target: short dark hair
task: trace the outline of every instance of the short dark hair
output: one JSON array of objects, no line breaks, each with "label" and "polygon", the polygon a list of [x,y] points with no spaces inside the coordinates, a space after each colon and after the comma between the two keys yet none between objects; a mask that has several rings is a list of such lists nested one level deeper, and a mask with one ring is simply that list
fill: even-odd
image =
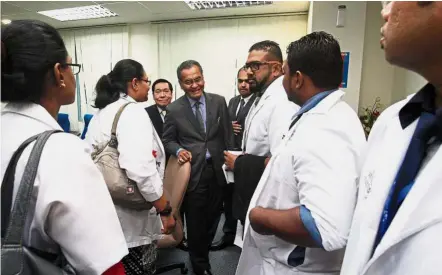
[{"label": "short dark hair", "polygon": [[172,93],[173,92],[173,88],[171,83],[168,80],[160,78],[161,79],[157,79],[152,85],[152,93],[154,93],[155,87],[157,84],[162,83],[167,83],[169,87],[169,89]]},{"label": "short dark hair", "polygon": [[64,42],[57,30],[53,27],[43,22],[35,20],[15,20],[6,26],[2,26],[1,33],[1,101],[10,102],[38,102],[44,94],[43,90],[46,79],[46,74],[51,70],[55,64],[59,63],[65,67],[68,54]]},{"label": "short dark hair", "polygon": [[179,65],[177,69],[177,76],[180,81],[181,79],[181,72],[186,69],[190,69],[191,67],[196,66],[198,67],[201,73],[202,74],[203,74],[203,70],[199,62],[198,62],[194,60],[186,60]]},{"label": "short dark hair", "polygon": [[243,71],[247,72],[245,68],[244,70],[244,67],[242,67],[238,70],[237,75],[238,78],[240,72]]},{"label": "short dark hair", "polygon": [[269,53],[271,57],[277,61],[282,63],[283,61],[282,51],[281,50],[278,43],[269,40],[265,40],[265,41],[258,42],[251,46],[250,50],[249,48],[249,53],[255,50],[256,51],[265,51]]},{"label": "short dark hair", "polygon": [[120,93],[127,94],[127,83],[132,81],[134,78],[138,79],[142,78],[145,72],[143,66],[138,62],[134,60],[130,59],[123,59],[116,63],[112,71],[108,74],[101,77],[98,81],[95,88],[96,93],[95,104],[94,108],[103,109],[108,105],[116,101],[120,98]]},{"label": "short dark hair", "polygon": [[312,80],[315,86],[322,89],[335,89],[339,87],[342,81],[343,67],[343,63],[340,46],[337,40],[331,35],[325,32],[321,31],[311,33],[294,42],[290,43],[287,49],[287,61],[291,76],[297,71],[299,71],[309,76]]}]

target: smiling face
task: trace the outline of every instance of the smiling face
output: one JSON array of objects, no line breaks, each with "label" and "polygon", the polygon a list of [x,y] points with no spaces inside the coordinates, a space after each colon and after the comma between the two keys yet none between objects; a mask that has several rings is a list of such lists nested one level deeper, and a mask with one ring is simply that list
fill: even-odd
[{"label": "smiling face", "polygon": [[424,63],[432,62],[436,56],[441,59],[442,45],[442,2],[415,2],[399,1],[386,4],[381,13],[385,22],[381,30],[382,37],[380,43],[385,52],[386,59],[391,63],[412,70],[418,70],[422,67]]},{"label": "smiling face", "polygon": [[165,107],[170,104],[170,103],[172,99],[172,91],[171,91],[168,83],[166,82],[158,82],[160,83],[156,83],[154,88],[153,93],[154,100],[156,104],[157,105],[161,107]]},{"label": "smiling face", "polygon": [[205,83],[204,78],[198,66],[194,65],[188,69],[183,69],[181,72],[181,77],[179,81],[181,87],[186,94],[191,98],[197,100],[200,98],[204,91],[204,87]]}]

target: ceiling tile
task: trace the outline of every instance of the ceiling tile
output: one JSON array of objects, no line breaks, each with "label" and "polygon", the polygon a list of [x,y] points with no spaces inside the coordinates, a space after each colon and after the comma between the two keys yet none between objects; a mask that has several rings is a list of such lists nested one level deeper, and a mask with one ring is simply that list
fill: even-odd
[{"label": "ceiling tile", "polygon": [[147,8],[153,13],[166,13],[183,12],[187,12],[192,10],[183,2],[185,1],[141,1],[138,3],[140,3]]},{"label": "ceiling tile", "polygon": [[4,2],[2,1],[0,5],[1,5],[1,14],[4,15],[10,15],[24,13],[28,12],[28,10],[22,8],[17,6],[15,3]]},{"label": "ceiling tile", "polygon": [[22,8],[27,10],[36,12],[38,11],[42,11],[56,9],[60,8],[58,5],[53,2],[45,1],[17,1],[13,3]]}]

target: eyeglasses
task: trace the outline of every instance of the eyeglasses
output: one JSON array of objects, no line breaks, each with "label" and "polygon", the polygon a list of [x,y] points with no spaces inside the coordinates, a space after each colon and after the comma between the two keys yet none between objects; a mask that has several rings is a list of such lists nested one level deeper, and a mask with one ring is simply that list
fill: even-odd
[{"label": "eyeglasses", "polygon": [[190,86],[194,84],[194,83],[198,84],[202,82],[203,80],[203,78],[202,77],[198,77],[194,79],[188,79],[182,82],[186,85],[189,86]]},{"label": "eyeglasses", "polygon": [[159,95],[163,93],[167,95],[171,93],[171,90],[167,88],[166,88],[162,90],[160,89],[158,89],[154,90],[154,94]]},{"label": "eyeglasses", "polygon": [[149,80],[144,79],[140,78],[142,79],[138,79],[145,82],[150,86],[151,85],[151,81]]},{"label": "eyeglasses", "polygon": [[80,72],[81,68],[81,64],[66,63],[65,65],[70,66],[72,71],[74,75],[76,75]]},{"label": "eyeglasses", "polygon": [[274,64],[281,64],[280,62],[274,61],[261,62],[257,61],[253,61],[253,62],[246,63],[243,67],[243,69],[247,71],[249,68],[253,71],[251,72],[255,72],[259,70],[261,65]]}]

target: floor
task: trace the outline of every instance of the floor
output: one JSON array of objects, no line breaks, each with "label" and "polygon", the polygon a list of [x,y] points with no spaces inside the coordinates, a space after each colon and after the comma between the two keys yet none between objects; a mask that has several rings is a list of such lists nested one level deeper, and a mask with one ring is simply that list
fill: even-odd
[{"label": "floor", "polygon": [[[241,249],[235,246],[232,246],[220,251],[214,251],[209,253],[210,261],[213,275],[234,275],[238,262],[241,251]],[[178,249],[173,248],[169,249],[163,249],[159,251],[159,256],[158,265],[165,264],[172,262],[177,262],[184,261],[189,270],[188,275],[194,274],[191,266],[188,253]],[[220,239],[222,236],[222,226],[224,223],[224,216],[222,216],[215,239],[215,241]],[[167,275],[177,275],[181,274],[179,269],[162,274]]]}]

